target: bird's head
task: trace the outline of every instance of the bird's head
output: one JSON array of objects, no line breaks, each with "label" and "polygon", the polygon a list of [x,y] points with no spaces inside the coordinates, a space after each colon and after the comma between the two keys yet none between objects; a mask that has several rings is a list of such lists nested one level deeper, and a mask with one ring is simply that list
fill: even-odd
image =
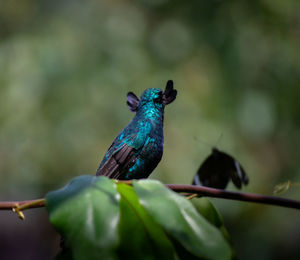
[{"label": "bird's head", "polygon": [[144,106],[147,110],[147,107],[156,109],[161,110],[165,107],[165,105],[169,104],[175,100],[178,91],[173,88],[173,81],[169,79],[166,86],[165,91],[160,90],[162,89],[155,88],[151,88],[147,89],[144,91],[139,99],[134,93],[130,92],[127,95],[127,104],[129,107],[130,111],[135,112],[139,111]]}]

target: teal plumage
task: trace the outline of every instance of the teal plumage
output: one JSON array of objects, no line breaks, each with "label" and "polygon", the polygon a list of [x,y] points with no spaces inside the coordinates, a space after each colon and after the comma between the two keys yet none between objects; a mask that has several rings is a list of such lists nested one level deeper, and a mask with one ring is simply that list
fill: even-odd
[{"label": "teal plumage", "polygon": [[177,93],[173,88],[173,82],[169,80],[164,92],[160,89],[156,88],[152,88],[145,90],[139,100],[131,91],[127,95],[127,103],[131,111],[137,113],[132,120],[120,133],[115,139],[105,155],[97,171],[96,175],[103,175],[110,178],[126,180],[134,179],[147,178],[156,167],[162,158],[164,138],[163,132],[164,110],[165,106],[175,100]]}]

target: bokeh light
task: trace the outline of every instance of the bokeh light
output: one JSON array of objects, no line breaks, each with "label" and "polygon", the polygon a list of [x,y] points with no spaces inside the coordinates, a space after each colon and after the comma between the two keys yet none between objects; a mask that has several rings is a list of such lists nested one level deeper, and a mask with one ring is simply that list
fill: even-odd
[{"label": "bokeh light", "polygon": [[[299,182],[300,176],[299,158],[300,154],[300,2],[296,0],[284,1],[196,1],[141,0],[123,1],[47,1],[28,0],[24,1],[2,1],[0,11],[0,200],[22,200],[43,197],[48,191],[61,187],[73,177],[84,174],[94,174],[102,157],[114,138],[133,116],[126,107],[126,93],[133,90],[139,97],[144,89],[152,87],[164,88],[167,80],[173,79],[178,93],[177,100],[165,109],[165,147],[163,159],[151,177],[167,183],[190,183],[195,172],[214,146],[235,156],[248,172],[250,182],[245,191],[272,195],[274,185],[287,180]],[[232,239],[239,259],[299,259],[300,253],[299,242],[300,230],[299,213],[294,210],[237,202],[213,199],[224,220]],[[0,230],[2,259],[26,258],[31,259],[51,259],[58,249],[59,240],[47,222],[45,210],[39,209],[29,213],[24,225],[11,213],[0,213],[1,223],[6,228]],[[299,189],[293,188],[283,196],[299,199]]]}]

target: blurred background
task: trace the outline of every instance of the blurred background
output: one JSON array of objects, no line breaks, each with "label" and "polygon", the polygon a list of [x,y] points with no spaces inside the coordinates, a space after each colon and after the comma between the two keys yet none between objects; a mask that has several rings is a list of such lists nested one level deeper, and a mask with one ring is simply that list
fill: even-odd
[{"label": "blurred background", "polygon": [[[287,180],[300,181],[300,1],[258,0],[224,1],[220,0],[200,1],[143,0],[129,1],[70,1],[6,0],[0,2],[0,200],[23,200],[43,197],[48,191],[59,188],[67,183],[73,177],[84,174],[94,174],[104,154],[114,138],[133,116],[126,105],[126,93],[133,90],[139,97],[144,89],[151,87],[164,88],[168,79],[173,79],[178,93],[177,100],[165,109],[165,150],[163,159],[151,177],[167,183],[190,184],[195,172],[214,146],[236,157],[248,172],[250,182],[244,191],[271,195],[274,185]],[[300,215],[296,210],[217,199],[211,199],[222,215],[233,241],[239,259],[300,259]],[[52,259],[59,247],[59,239],[48,223],[46,209],[36,209],[25,212],[26,220],[22,222],[11,212],[0,212],[0,250],[2,259]],[[285,193],[284,197],[299,199],[300,189],[294,188]]]}]

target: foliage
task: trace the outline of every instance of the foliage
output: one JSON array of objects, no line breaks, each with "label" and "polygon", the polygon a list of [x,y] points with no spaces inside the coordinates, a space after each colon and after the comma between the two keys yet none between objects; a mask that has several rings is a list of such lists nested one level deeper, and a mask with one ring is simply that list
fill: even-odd
[{"label": "foliage", "polygon": [[[174,0],[82,1],[9,0],[1,1],[0,16],[0,188],[2,200],[32,199],[42,197],[50,190],[54,190],[74,176],[86,173],[95,173],[100,161],[113,139],[132,117],[126,106],[126,93],[131,90],[139,96],[146,87],[163,87],[166,80],[173,79],[179,96],[173,106],[166,109],[165,122],[165,147],[163,159],[151,177],[166,183],[180,183],[189,184],[201,162],[212,150],[201,141],[214,145],[238,158],[249,175],[251,181],[245,191],[270,195],[274,186],[287,180],[294,182],[300,179],[299,163],[300,151],[300,50],[299,0],[242,0],[222,1],[218,0],[202,1],[197,0],[183,1]],[[288,259],[298,260],[300,253],[299,213],[271,207],[220,200],[211,200],[221,213],[235,245],[238,257],[243,260]],[[9,215],[2,214],[0,251],[8,258],[44,259],[57,252],[55,235],[47,225],[47,218],[38,211],[33,223],[39,221],[40,225],[30,225],[31,221],[19,228]],[[290,188],[283,196],[299,199],[299,188]],[[224,138],[216,142],[222,133]],[[30,241],[28,233],[33,234]]]},{"label": "foliage", "polygon": [[63,237],[63,250],[57,258],[62,259],[174,259],[176,254],[180,259],[208,259],[217,260],[230,259],[232,254],[230,247],[219,228],[222,221],[213,206],[207,207],[198,207],[206,217],[199,214],[191,202],[165,187],[162,183],[152,180],[146,180],[134,181],[132,186],[123,183],[119,183],[102,176],[98,178],[88,175],[84,175],[74,179],[67,185],[61,189],[48,193],[46,197],[46,201],[51,223]]}]

